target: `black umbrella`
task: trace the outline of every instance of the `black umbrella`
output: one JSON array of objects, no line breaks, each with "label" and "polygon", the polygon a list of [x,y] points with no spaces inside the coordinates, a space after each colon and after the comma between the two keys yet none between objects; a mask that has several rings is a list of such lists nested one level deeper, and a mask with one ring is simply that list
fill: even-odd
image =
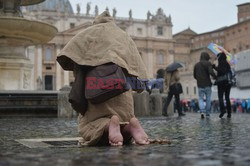
[{"label": "black umbrella", "polygon": [[172,72],[179,68],[184,67],[184,64],[180,62],[175,62],[167,66],[166,71],[168,72]]}]

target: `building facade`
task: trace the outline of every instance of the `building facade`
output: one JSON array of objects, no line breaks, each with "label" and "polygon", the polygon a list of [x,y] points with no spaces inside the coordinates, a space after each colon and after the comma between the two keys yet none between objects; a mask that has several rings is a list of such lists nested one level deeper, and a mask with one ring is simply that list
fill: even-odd
[{"label": "building facade", "polygon": [[[48,43],[27,48],[27,55],[31,60],[34,65],[32,76],[33,80],[30,89],[39,90],[58,90],[64,86],[69,85],[74,80],[72,72],[64,71],[56,61],[56,56],[67,43],[74,36],[92,23],[96,15],[100,13],[98,10],[98,6],[96,6],[93,14],[90,13],[90,4],[88,3],[86,7],[87,9],[85,14],[81,13],[81,9],[79,5],[77,7],[77,13],[73,12],[71,4],[68,0],[47,0],[41,4],[30,7],[23,8],[24,17],[31,19],[33,19],[45,21],[57,27],[59,32],[53,40]],[[118,17],[116,16],[117,10],[113,9],[112,14],[118,26],[129,34],[135,42],[146,66],[149,77],[151,78],[155,77],[157,70],[161,68],[164,68],[174,60],[174,41],[172,37],[172,26],[171,16],[166,16],[162,9],[157,9],[156,14],[146,13],[147,19],[137,19],[133,18],[132,11],[130,10],[127,18]]]},{"label": "building facade", "polygon": [[[182,61],[187,65],[181,71],[181,81],[183,84],[183,88],[184,92],[182,98],[190,99],[198,97],[198,92],[197,88],[196,81],[193,77],[193,69],[195,64],[199,61],[201,52],[206,50],[210,55],[211,61],[215,61],[215,55],[207,49],[208,44],[212,42],[222,46],[232,54],[234,55],[237,62],[235,66],[231,66],[236,69],[237,79],[237,89],[250,88],[250,83],[246,83],[248,79],[247,75],[250,75],[249,68],[250,70],[249,62],[243,59],[247,60],[250,55],[248,50],[250,49],[250,3],[245,3],[237,6],[238,8],[238,22],[230,26],[220,28],[213,31],[200,34],[197,34],[189,28],[177,34],[173,35],[173,39],[177,42],[174,44],[175,50],[175,60]],[[213,86],[214,96],[217,96],[216,88],[217,87]]]}]

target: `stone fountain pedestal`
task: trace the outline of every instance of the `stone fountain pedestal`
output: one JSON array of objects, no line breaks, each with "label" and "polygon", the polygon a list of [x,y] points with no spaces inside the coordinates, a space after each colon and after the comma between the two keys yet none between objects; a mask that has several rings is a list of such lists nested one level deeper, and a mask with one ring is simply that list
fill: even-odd
[{"label": "stone fountain pedestal", "polygon": [[31,81],[31,73],[33,66],[33,65],[29,59],[25,56],[25,47],[0,47],[0,77],[1,75],[0,82],[0,89],[3,90],[31,90],[31,85],[30,87]]},{"label": "stone fountain pedestal", "polygon": [[42,22],[38,21],[30,20],[23,18],[20,9],[20,5],[30,5],[39,3],[45,0],[10,0],[6,1],[4,0],[0,0],[0,90],[31,90],[31,80],[33,64],[27,56],[26,58],[26,47],[32,45],[42,44],[47,42],[51,40],[55,35],[57,33],[57,29],[53,26],[49,24]]}]

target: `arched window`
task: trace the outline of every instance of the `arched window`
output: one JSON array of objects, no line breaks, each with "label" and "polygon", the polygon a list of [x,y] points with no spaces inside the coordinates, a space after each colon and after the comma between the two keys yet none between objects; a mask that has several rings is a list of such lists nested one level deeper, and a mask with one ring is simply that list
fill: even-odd
[{"label": "arched window", "polygon": [[159,36],[163,36],[163,27],[162,26],[158,26],[157,29],[157,35]]},{"label": "arched window", "polygon": [[52,59],[52,52],[51,48],[48,48],[46,49],[45,58],[46,61],[51,61]]},{"label": "arched window", "polygon": [[162,65],[163,65],[165,61],[164,54],[162,52],[158,52],[157,57],[157,64]]}]

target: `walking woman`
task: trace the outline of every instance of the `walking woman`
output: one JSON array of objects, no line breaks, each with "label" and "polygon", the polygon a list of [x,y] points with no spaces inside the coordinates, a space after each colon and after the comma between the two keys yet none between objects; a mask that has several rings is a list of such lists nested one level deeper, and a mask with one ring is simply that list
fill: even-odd
[{"label": "walking woman", "polygon": [[[165,80],[166,90],[168,92],[168,96],[163,108],[163,116],[167,116],[167,111],[169,104],[171,101],[173,96],[175,96],[175,102],[178,113],[179,116],[183,116],[186,114],[182,113],[182,111],[180,101],[180,95],[182,92],[182,88],[180,82],[179,83],[180,78],[178,69],[174,70],[176,71],[170,72],[166,72]],[[174,86],[178,84],[179,86]]]},{"label": "walking woman", "polygon": [[[227,60],[226,54],[224,52],[217,54],[218,62],[218,66],[213,65],[213,67],[217,72],[217,80],[218,94],[220,110],[220,114],[219,117],[222,118],[227,111],[227,117],[230,118],[231,118],[231,110],[230,95],[231,85],[228,80],[227,78],[227,74],[231,72],[231,68]],[[226,102],[226,106],[225,108],[224,101],[224,95],[225,97]]]}]

